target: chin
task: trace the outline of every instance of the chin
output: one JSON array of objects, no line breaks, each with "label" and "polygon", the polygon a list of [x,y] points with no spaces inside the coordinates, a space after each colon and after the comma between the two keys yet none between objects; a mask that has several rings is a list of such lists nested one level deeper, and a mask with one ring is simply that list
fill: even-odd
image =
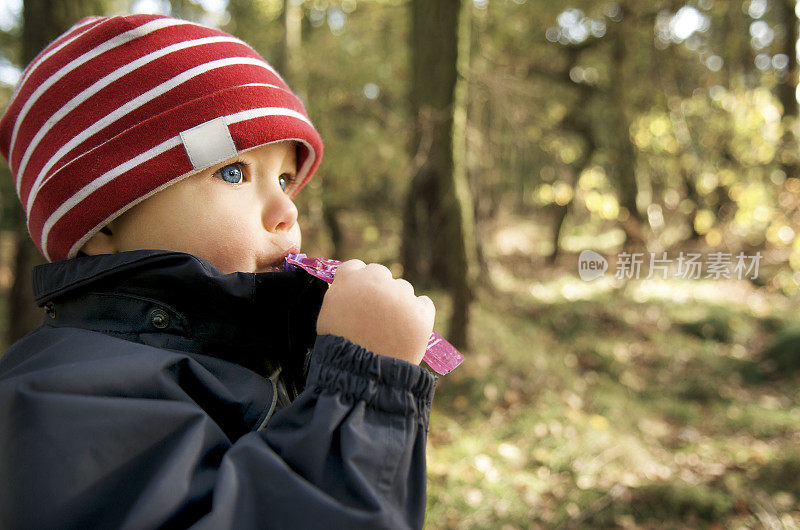
[{"label": "chin", "polygon": [[276,265],[272,265],[265,267],[259,268],[254,271],[256,273],[281,272],[283,271],[283,270],[282,266]]}]

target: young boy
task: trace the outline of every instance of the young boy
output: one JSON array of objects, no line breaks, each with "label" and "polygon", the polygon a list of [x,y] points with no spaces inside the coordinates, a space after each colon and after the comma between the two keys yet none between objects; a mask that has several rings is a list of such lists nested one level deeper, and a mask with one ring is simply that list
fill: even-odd
[{"label": "young boy", "polygon": [[353,260],[342,264],[331,287],[301,271],[279,271],[284,256],[300,249],[301,237],[293,199],[321,162],[322,144],[302,105],[277,73],[248,45],[220,31],[167,17],[141,15],[84,19],[45,49],[28,67],[0,123],[0,147],[13,172],[32,237],[50,263],[33,270],[35,300],[46,309],[43,326],[19,340],[0,360],[0,528],[420,528],[425,517],[425,433],[436,379],[419,366],[433,325],[434,305],[382,266]]}]

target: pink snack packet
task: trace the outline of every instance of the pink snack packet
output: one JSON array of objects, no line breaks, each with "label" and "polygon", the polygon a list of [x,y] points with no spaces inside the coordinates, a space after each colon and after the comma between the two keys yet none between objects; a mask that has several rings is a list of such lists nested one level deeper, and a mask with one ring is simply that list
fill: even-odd
[{"label": "pink snack packet", "polygon": [[[441,375],[445,375],[457,367],[465,359],[462,354],[437,332],[433,331],[427,345],[423,360],[436,372]],[[284,270],[292,270],[298,267],[304,270],[313,276],[329,283],[333,282],[334,276],[341,262],[332,259],[320,258],[310,258],[302,254],[289,254],[286,258],[283,266]]]}]

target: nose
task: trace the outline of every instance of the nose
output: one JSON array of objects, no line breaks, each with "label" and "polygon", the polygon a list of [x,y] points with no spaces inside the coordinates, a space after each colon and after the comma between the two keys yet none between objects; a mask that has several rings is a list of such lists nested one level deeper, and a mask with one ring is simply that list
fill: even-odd
[{"label": "nose", "polygon": [[280,189],[269,193],[268,199],[263,202],[262,223],[265,229],[271,232],[290,230],[297,222],[298,214],[296,206],[290,197]]}]

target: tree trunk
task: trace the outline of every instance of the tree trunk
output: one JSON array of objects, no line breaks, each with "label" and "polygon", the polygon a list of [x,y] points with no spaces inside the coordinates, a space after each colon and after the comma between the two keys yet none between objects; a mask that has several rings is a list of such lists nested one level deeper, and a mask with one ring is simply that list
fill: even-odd
[{"label": "tree trunk", "polygon": [[750,43],[748,27],[750,19],[743,10],[741,2],[731,1],[727,3],[724,28],[724,40],[719,44],[720,52],[723,56],[728,87],[736,87],[747,84],[754,68],[754,56],[753,49]]},{"label": "tree trunk", "polygon": [[11,344],[21,338],[41,324],[43,313],[34,301],[31,283],[31,271],[33,267],[45,261],[28,234],[21,206],[16,210],[19,223],[15,240],[16,253],[14,261],[14,279],[10,290],[8,304],[9,322],[6,339],[6,344]]},{"label": "tree trunk", "polygon": [[780,77],[776,88],[777,96],[783,107],[783,117],[784,131],[782,141],[782,168],[787,177],[800,177],[800,170],[797,157],[797,143],[791,131],[793,123],[798,118],[798,104],[796,95],[798,80],[798,69],[796,48],[798,37],[798,21],[795,11],[795,0],[780,0],[778,7],[785,25],[785,32],[782,44],[782,52],[788,56],[788,64],[786,74]]},{"label": "tree trunk", "polygon": [[300,86],[293,86],[297,84],[302,84],[299,78],[303,69],[300,64],[300,48],[302,40],[302,8],[292,0],[284,0],[281,20],[284,31],[277,63],[275,66],[287,82],[298,95],[303,95]]},{"label": "tree trunk", "polygon": [[67,2],[60,0],[23,0],[23,25],[22,38],[23,42],[22,57],[24,64],[29,63],[44,47],[74,24],[86,16],[105,14],[105,0],[71,0]]},{"label": "tree trunk", "polygon": [[462,6],[461,0],[411,0],[411,73],[410,105],[416,124],[411,147],[411,155],[417,162],[406,199],[403,218],[402,261],[406,278],[424,287],[439,286],[447,289],[454,303],[448,339],[458,347],[466,347],[470,305],[472,297],[472,278],[475,260],[474,221],[465,165],[466,83],[463,77],[468,67],[469,39],[469,4]]},{"label": "tree trunk", "polygon": [[[76,0],[68,2],[57,0],[23,0],[22,61],[27,64],[49,43],[85,16],[104,14],[103,2],[99,0]],[[9,325],[6,339],[8,344],[12,343],[41,324],[42,312],[34,303],[30,277],[32,267],[45,261],[29,237],[21,204],[16,215],[17,220],[15,248],[14,278],[10,293],[9,304]]]},{"label": "tree trunk", "polygon": [[786,75],[781,77],[777,86],[777,95],[783,106],[784,116],[798,116],[798,103],[796,97],[796,92],[798,76],[797,54],[796,49],[798,37],[797,17],[795,13],[795,2],[791,0],[780,0],[778,7],[781,13],[781,19],[785,21],[785,32],[781,48],[781,52],[787,55],[789,60]]},{"label": "tree trunk", "polygon": [[636,153],[630,137],[631,115],[630,75],[631,61],[628,48],[630,42],[629,33],[633,23],[627,18],[632,16],[629,10],[623,3],[620,7],[624,19],[614,25],[612,40],[612,63],[613,67],[609,95],[612,140],[613,146],[609,153],[610,168],[619,193],[620,203],[628,212],[630,216],[622,225],[627,237],[627,243],[641,243],[641,226],[643,219],[637,207],[638,185],[636,178]]},{"label": "tree trunk", "polygon": [[322,210],[324,223],[329,232],[331,239],[333,249],[330,258],[343,261],[346,255],[344,234],[341,223],[339,219],[339,208],[333,205],[331,201],[322,200]]},{"label": "tree trunk", "polygon": [[553,222],[551,230],[551,236],[552,250],[548,256],[546,256],[546,263],[551,266],[555,264],[560,253],[560,243],[563,225],[573,201],[570,202],[562,206],[563,205],[554,204]]},{"label": "tree trunk", "polygon": [[[581,174],[589,165],[597,148],[593,129],[587,121],[581,119],[576,116],[577,122],[572,125],[569,121],[565,123],[566,129],[578,134],[584,141],[584,152],[568,169],[570,176],[569,185],[576,187]],[[571,200],[563,206],[556,203],[551,232],[552,251],[546,258],[546,262],[550,265],[554,265],[560,253],[560,244],[564,223],[569,212],[575,201]],[[588,100],[583,100],[584,104],[588,105]]]},{"label": "tree trunk", "polygon": [[693,178],[688,168],[682,166],[681,175],[686,191],[686,198],[694,204],[694,212],[689,221],[690,234],[689,241],[698,241],[702,236],[696,229],[694,220],[700,205],[700,197],[693,180]]},{"label": "tree trunk", "polygon": [[[568,167],[568,184],[574,188],[576,187],[581,174],[590,163],[597,148],[596,132],[587,111],[597,93],[596,89],[584,83],[577,83],[578,98],[560,123],[561,128],[580,137],[583,142],[583,150],[581,156]],[[564,222],[574,201],[570,200],[567,204],[563,205],[554,204],[555,208],[551,233],[552,251],[546,258],[546,262],[550,265],[555,265],[560,252],[560,244]],[[566,80],[570,79],[569,75],[571,70],[579,64],[580,56],[578,48],[571,48],[569,52],[569,59],[561,73],[562,77]]]}]

